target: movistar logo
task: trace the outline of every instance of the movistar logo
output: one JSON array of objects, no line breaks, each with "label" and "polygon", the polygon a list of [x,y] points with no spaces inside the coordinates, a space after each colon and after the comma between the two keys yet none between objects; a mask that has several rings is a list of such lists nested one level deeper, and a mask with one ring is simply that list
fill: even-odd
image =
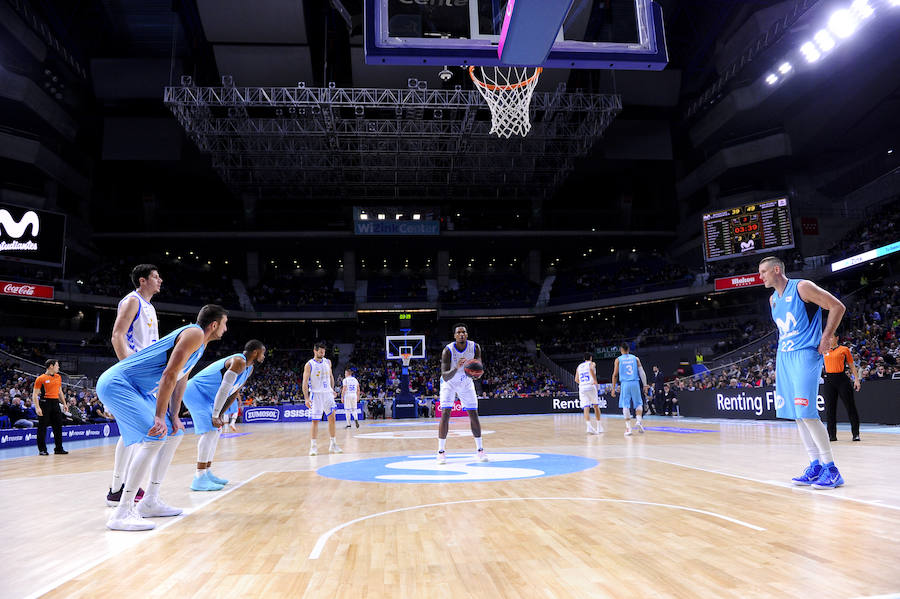
[{"label": "movistar logo", "polygon": [[776,324],[782,334],[786,334],[791,330],[796,327],[797,323],[796,317],[791,312],[786,313],[785,321],[779,318],[775,318]]},{"label": "movistar logo", "polygon": [[18,239],[22,237],[29,226],[31,227],[31,236],[34,237],[38,236],[40,225],[38,215],[33,211],[26,212],[18,222],[14,220],[10,212],[5,209],[0,209],[0,230],[5,230],[8,235],[13,238]]}]

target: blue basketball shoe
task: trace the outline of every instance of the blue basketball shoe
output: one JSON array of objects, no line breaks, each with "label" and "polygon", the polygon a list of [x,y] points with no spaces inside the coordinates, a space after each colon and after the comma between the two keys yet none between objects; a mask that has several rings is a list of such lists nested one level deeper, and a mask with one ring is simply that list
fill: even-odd
[{"label": "blue basketball shoe", "polygon": [[832,489],[843,485],[844,481],[837,467],[832,462],[822,467],[822,471],[819,477],[812,485],[813,488],[818,489]]},{"label": "blue basketball shoe", "polygon": [[792,478],[792,484],[797,485],[808,486],[813,484],[820,478],[823,468],[818,460],[813,460],[803,473],[799,476]]},{"label": "blue basketball shoe", "polygon": [[205,473],[202,475],[195,475],[190,486],[191,490],[196,491],[218,491],[224,488],[225,486],[215,483],[207,477]]},{"label": "blue basketball shoe", "polygon": [[206,470],[206,477],[214,483],[225,486],[229,481],[220,477],[214,475],[208,467]]}]

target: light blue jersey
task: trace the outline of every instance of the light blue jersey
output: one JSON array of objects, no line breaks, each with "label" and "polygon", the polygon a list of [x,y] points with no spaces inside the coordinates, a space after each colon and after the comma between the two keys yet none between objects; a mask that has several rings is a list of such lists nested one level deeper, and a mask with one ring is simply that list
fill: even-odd
[{"label": "light blue jersey", "polygon": [[[185,396],[189,393],[201,395],[212,401],[221,385],[224,375],[227,370],[226,364],[230,359],[247,360],[241,352],[218,360],[214,362],[196,374],[188,381]],[[226,396],[230,397],[235,391],[239,390],[252,374],[253,366],[248,364],[244,370],[237,377],[234,384]]]},{"label": "light blue jersey", "polygon": [[789,279],[781,295],[774,291],[770,300],[772,317],[779,331],[779,342],[776,357],[776,415],[780,418],[795,419],[799,418],[812,419],[819,418],[817,406],[818,394],[818,385],[823,359],[817,350],[822,338],[822,318],[820,306],[802,300],[797,289],[799,280]]},{"label": "light blue jersey", "polygon": [[772,318],[779,330],[779,339],[778,352],[787,352],[805,349],[817,349],[821,341],[822,335],[822,320],[821,307],[815,304],[804,302],[801,298],[797,289],[799,280],[789,279],[781,296],[774,290],[770,300]]},{"label": "light blue jersey", "polygon": [[[119,375],[129,382],[135,389],[142,393],[156,394],[161,376],[167,365],[172,351],[180,334],[190,328],[202,329],[198,324],[190,324],[176,329],[151,345],[115,364],[104,373]],[[202,356],[206,346],[202,344],[188,359],[179,374],[178,379],[182,378],[189,372]]]},{"label": "light blue jersey", "polygon": [[[130,445],[143,441],[157,441],[165,439],[168,434],[183,434],[181,430],[175,432],[169,413],[165,418],[168,431],[154,437],[148,434],[154,423],[159,382],[166,367],[178,337],[185,330],[194,327],[202,330],[199,325],[191,324],[176,329],[155,343],[115,364],[104,372],[97,381],[96,392],[102,403],[115,417],[125,444]],[[206,346],[202,344],[188,359],[178,374],[178,380],[186,376],[202,356]]]},{"label": "light blue jersey", "polygon": [[[246,360],[245,356],[241,352],[221,359],[214,362],[199,372],[188,381],[183,398],[183,402],[190,412],[194,422],[194,433],[201,434],[213,430],[212,421],[215,398],[226,371],[226,364],[230,359]],[[242,373],[238,374],[234,384],[227,392],[228,397],[240,389],[253,373],[253,366],[248,364]],[[235,400],[225,414],[235,413],[238,409],[238,401]]]},{"label": "light blue jersey", "polygon": [[640,377],[638,371],[637,357],[629,353],[618,356],[619,374],[619,378],[621,382],[628,382],[639,381]]}]

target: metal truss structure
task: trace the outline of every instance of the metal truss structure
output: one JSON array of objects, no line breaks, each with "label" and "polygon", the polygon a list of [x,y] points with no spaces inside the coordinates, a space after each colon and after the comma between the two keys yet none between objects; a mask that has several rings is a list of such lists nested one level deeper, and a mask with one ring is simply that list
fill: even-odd
[{"label": "metal truss structure", "polygon": [[619,95],[567,92],[562,86],[556,92],[534,93],[531,106],[532,130],[526,138],[501,140],[489,134],[490,116],[485,103],[475,90],[431,90],[417,86],[407,89],[274,87],[166,87],[164,101],[199,149],[211,156],[213,166],[237,193],[263,197],[322,199],[347,198],[363,200],[548,198],[573,168],[577,158],[586,154],[622,108]]}]

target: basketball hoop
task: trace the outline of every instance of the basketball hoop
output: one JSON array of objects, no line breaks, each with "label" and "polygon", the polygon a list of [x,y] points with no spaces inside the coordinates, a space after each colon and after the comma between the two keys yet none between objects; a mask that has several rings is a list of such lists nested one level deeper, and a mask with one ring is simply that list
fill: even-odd
[{"label": "basketball hoop", "polygon": [[403,366],[408,367],[410,364],[412,354],[410,353],[405,353],[405,352],[400,354]]},{"label": "basketball hoop", "polygon": [[[469,73],[478,90],[488,104],[492,117],[492,126],[490,133],[507,138],[514,134],[524,136],[531,130],[530,115],[530,104],[532,96],[543,67],[478,67],[480,73],[476,76],[475,66],[469,66]],[[529,74],[529,69],[534,70]]]}]

